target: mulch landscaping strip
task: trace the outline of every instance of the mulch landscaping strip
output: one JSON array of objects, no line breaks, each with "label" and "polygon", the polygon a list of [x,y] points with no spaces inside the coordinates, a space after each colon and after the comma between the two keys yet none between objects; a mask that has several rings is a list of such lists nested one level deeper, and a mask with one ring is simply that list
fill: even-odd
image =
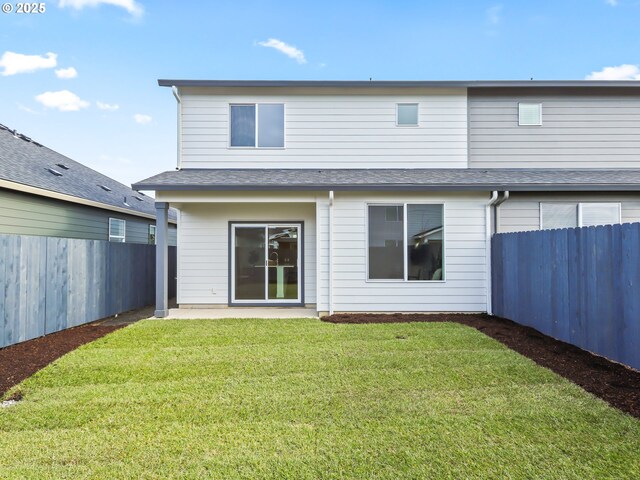
[{"label": "mulch landscaping strip", "polygon": [[635,417],[640,419],[640,372],[634,370],[566,343],[547,336],[532,328],[523,326],[509,320],[486,315],[474,314],[337,314],[321,318],[325,322],[354,324],[367,323],[430,322],[455,322],[472,327],[497,340],[519,353],[575,383],[587,391],[599,397],[615,407]]},{"label": "mulch landscaping strip", "polygon": [[0,397],[11,388],[60,357],[84,344],[91,342],[126,325],[116,325],[106,326],[96,323],[92,323],[61,331],[14,345],[0,349]]}]

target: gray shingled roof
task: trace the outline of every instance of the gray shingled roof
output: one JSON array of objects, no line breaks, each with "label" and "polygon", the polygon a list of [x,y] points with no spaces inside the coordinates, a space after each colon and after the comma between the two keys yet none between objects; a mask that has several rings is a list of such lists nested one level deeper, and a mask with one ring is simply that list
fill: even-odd
[{"label": "gray shingled roof", "polygon": [[468,169],[186,169],[164,172],[132,185],[137,189],[158,191],[165,190],[501,190],[524,191],[574,191],[578,190],[601,191],[640,191],[640,169],[611,170],[519,169]]},{"label": "gray shingled roof", "polygon": [[[154,199],[143,195],[120,183],[42,145],[1,125],[0,126],[0,179],[72,196],[128,210],[133,215],[145,214],[155,216]],[[58,176],[49,172],[50,167],[63,175]],[[175,220],[176,215],[173,211],[169,213],[170,219]],[[107,186],[112,191],[106,191],[98,186]],[[68,169],[58,166],[57,164],[66,165]],[[124,204],[125,196],[129,206]]]}]

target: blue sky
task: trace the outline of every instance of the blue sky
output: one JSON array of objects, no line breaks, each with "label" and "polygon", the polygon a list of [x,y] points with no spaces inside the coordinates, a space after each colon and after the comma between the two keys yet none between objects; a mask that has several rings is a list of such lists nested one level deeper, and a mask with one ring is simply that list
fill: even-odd
[{"label": "blue sky", "polygon": [[0,14],[0,121],[59,152],[127,184],[176,166],[176,106],[169,89],[157,87],[157,78],[220,79],[300,79],[375,80],[508,79],[583,79],[595,72],[595,78],[640,79],[640,0],[434,1],[265,1],[249,0],[192,2],[137,0],[58,0],[45,2],[45,13],[21,14],[14,12]]}]

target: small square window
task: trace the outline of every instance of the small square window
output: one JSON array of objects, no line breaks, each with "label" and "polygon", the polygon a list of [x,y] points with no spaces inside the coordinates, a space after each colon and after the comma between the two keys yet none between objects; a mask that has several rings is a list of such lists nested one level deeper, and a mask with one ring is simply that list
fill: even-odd
[{"label": "small square window", "polygon": [[413,103],[411,104],[407,103],[405,104],[397,104],[397,120],[396,122],[398,126],[418,126],[418,103]]},{"label": "small square window", "polygon": [[231,104],[230,109],[230,147],[269,148],[284,148],[284,104]]},{"label": "small square window", "polygon": [[542,125],[542,104],[538,104],[518,103],[519,111],[519,125]]}]

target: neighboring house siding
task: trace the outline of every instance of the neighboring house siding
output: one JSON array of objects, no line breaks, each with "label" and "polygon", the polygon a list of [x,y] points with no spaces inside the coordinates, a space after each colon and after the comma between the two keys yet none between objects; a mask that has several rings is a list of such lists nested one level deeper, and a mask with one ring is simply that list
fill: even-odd
[{"label": "neighboring house siding", "polygon": [[[0,189],[0,233],[11,234],[31,235],[98,240],[108,240],[108,226],[109,218],[120,218],[126,220],[126,243],[148,243],[148,225],[156,222],[152,220],[72,203],[4,189]],[[170,245],[175,245],[175,226],[171,226],[169,238]]]},{"label": "neighboring house siding", "polygon": [[[469,167],[486,168],[640,168],[640,96],[615,90],[600,90],[583,93],[568,90],[512,89],[507,90],[469,89]],[[518,126],[518,102],[529,103],[542,103],[542,126]]]},{"label": "neighboring house siding", "polygon": [[[337,192],[334,204],[333,239],[333,305],[335,311],[429,311],[478,312],[487,311],[485,207],[489,197],[484,193],[464,194],[412,194],[402,193],[390,194]],[[445,203],[445,282],[367,281],[367,242],[366,209],[368,204],[397,202],[434,203]],[[328,303],[328,253],[327,236],[323,235],[322,246],[318,251],[318,264],[324,267],[319,277],[322,283],[319,290],[318,310],[325,310]],[[328,209],[324,206],[317,217],[326,222]],[[326,231],[328,222],[317,229]]]},{"label": "neighboring house siding", "polygon": [[498,233],[538,230],[540,229],[540,202],[546,202],[612,202],[621,203],[621,211],[622,223],[640,222],[640,194],[610,193],[588,193],[512,193],[509,200],[499,207]]},{"label": "neighboring house siding", "polygon": [[[421,90],[360,94],[336,93],[319,95],[275,94],[219,94],[213,95],[205,89],[183,88],[181,92],[181,140],[182,168],[398,168],[465,168],[467,164],[467,101],[465,89]],[[229,148],[229,105],[235,103],[285,103],[285,149],[267,149]],[[419,126],[396,126],[396,103],[419,103]]]},{"label": "neighboring house siding", "polygon": [[207,203],[185,204],[180,209],[180,228],[178,232],[178,303],[183,305],[200,304],[228,304],[228,292],[229,272],[228,257],[229,251],[228,238],[230,221],[304,221],[304,264],[305,304],[316,304],[316,254],[315,205],[311,203]]}]

